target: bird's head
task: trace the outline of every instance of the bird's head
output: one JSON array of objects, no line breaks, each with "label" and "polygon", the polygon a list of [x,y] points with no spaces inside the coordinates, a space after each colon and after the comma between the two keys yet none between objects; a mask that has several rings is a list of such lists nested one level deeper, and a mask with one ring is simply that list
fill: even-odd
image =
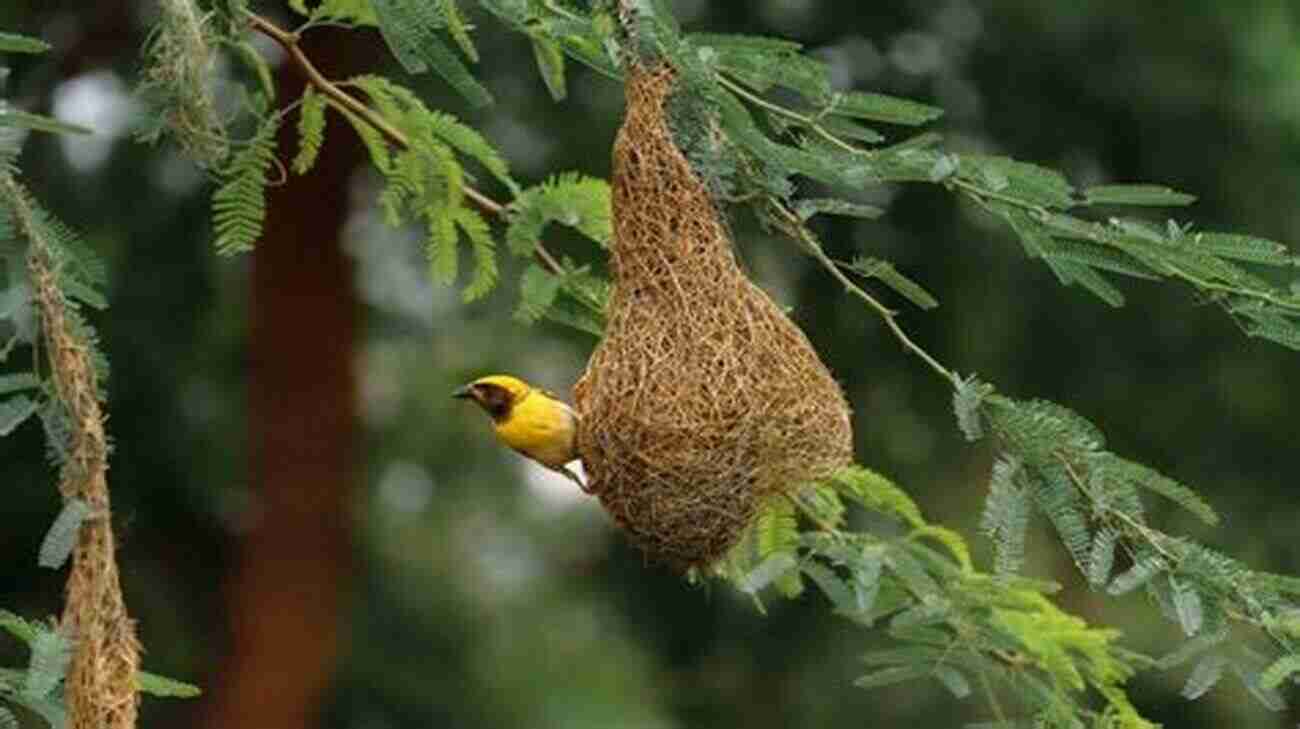
[{"label": "bird's head", "polygon": [[452,396],[456,398],[469,399],[476,402],[495,420],[501,420],[507,416],[514,405],[532,390],[531,385],[517,378],[504,375],[493,375],[475,380],[455,391]]}]

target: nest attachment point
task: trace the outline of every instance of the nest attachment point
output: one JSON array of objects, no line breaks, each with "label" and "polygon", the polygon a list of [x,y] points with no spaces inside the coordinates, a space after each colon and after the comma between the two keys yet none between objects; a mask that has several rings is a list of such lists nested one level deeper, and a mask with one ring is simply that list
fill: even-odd
[{"label": "nest attachment point", "polygon": [[674,143],[664,112],[675,78],[670,68],[645,69],[634,65],[628,69],[626,117],[613,146],[613,291],[606,333],[575,388],[575,405],[581,420],[578,447],[592,488],[612,516],[650,556],[679,568],[708,565],[724,555],[750,524],[763,500],[779,491],[829,474],[852,460],[852,438],[848,407],[842,392],[805,337],[765,293],[747,279],[736,262],[728,229],[704,184]]}]

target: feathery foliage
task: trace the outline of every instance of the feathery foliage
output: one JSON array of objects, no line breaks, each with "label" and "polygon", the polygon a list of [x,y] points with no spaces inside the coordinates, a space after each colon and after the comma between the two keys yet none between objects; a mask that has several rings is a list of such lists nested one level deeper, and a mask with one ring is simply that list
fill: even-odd
[{"label": "feathery foliage", "polygon": [[431,70],[439,75],[472,105],[478,107],[489,105],[492,101],[490,94],[474,77],[463,61],[441,38],[441,32],[446,30],[469,60],[477,60],[467,29],[453,0],[370,0],[381,32],[391,51],[407,71],[414,74],[423,73]]},{"label": "feathery foliage", "polygon": [[[471,277],[463,292],[467,302],[481,297],[495,287],[498,277],[496,244],[490,224],[470,203],[508,218],[508,239],[518,253],[520,236],[532,226],[539,229],[556,220],[602,242],[609,237],[608,191],[603,182],[573,176],[557,177],[525,194],[510,174],[505,158],[477,131],[444,112],[431,110],[410,89],[381,76],[361,76],[336,84],[315,78],[298,103],[298,151],[291,166],[298,175],[311,171],[324,142],[327,108],[340,113],[360,138],[387,184],[378,202],[390,224],[419,223],[427,230],[426,247],[432,278],[448,284],[456,279],[461,268],[457,249],[463,240],[474,258]],[[327,0],[313,5],[293,0],[290,7],[308,17],[300,33],[316,24],[378,24],[398,58],[412,71],[433,70],[443,75],[473,101],[486,102],[486,93],[434,32],[444,31],[471,62],[477,58],[464,18],[454,0],[419,3],[408,0]],[[257,121],[257,130],[219,170],[221,185],[212,198],[217,249],[228,254],[250,250],[260,236],[265,215],[265,191],[271,167],[277,165],[273,138],[282,118],[265,107],[276,92],[259,58],[250,61],[265,89],[246,97],[246,109]],[[547,318],[593,332],[602,327],[605,286],[579,267],[567,263],[562,285],[553,290],[525,281],[524,291],[540,296],[520,305],[520,319]],[[234,50],[252,48],[241,36],[248,10],[238,2],[223,9],[226,22],[179,25],[151,51],[160,58],[158,69],[177,69],[165,63],[167,52],[184,39],[219,37]],[[477,164],[517,199],[508,207],[498,206],[465,185],[472,176],[465,168],[465,159]],[[182,0],[170,0],[177,24],[189,18]],[[544,24],[534,28],[539,43],[555,44]],[[360,91],[369,103],[339,98],[352,88]],[[296,42],[287,33],[278,39],[283,43]]]},{"label": "feathery foliage", "polygon": [[[53,729],[65,726],[66,712],[62,693],[59,688],[65,677],[74,644],[52,624],[30,621],[0,608],[0,629],[24,645],[29,652],[28,664],[22,669],[0,669],[0,701],[25,708],[40,717]],[[201,691],[194,685],[140,670],[136,677],[138,691],[155,697],[188,698],[200,695]]]},{"label": "feathery foliage", "polygon": [[36,54],[43,53],[49,50],[51,46],[43,40],[19,34],[0,32],[0,53],[19,53]]},{"label": "feathery foliage", "polygon": [[[940,185],[1003,220],[1018,237],[1029,257],[1043,260],[1062,284],[1082,287],[1112,306],[1124,305],[1124,294],[1111,280],[1111,275],[1183,282],[1225,310],[1248,333],[1300,350],[1300,293],[1277,284],[1275,279],[1300,265],[1300,259],[1275,242],[1245,236],[1193,232],[1189,226],[1172,222],[1160,229],[1131,217],[1101,217],[1094,208],[1183,206],[1195,198],[1156,184],[1105,185],[1079,190],[1057,171],[1006,157],[945,152],[939,136],[925,133],[891,146],[874,146],[886,137],[857,123],[865,121],[913,127],[937,118],[940,110],[905,99],[832,88],[827,65],[804,54],[799,44],[775,39],[680,33],[673,22],[644,5],[637,23],[643,54],[647,47],[677,70],[681,100],[674,104],[674,130],[682,147],[714,189],[750,201],[762,219],[802,240],[814,238],[807,226],[817,213],[876,214],[834,197],[811,202],[797,198],[794,177],[808,178],[843,194],[868,184],[909,182]],[[848,268],[886,285],[924,309],[934,306],[934,298],[887,263],[865,258]],[[1273,269],[1270,275],[1255,274],[1239,263]]]},{"label": "feathery foliage", "polygon": [[1180,693],[1185,698],[1193,700],[1203,695],[1216,685],[1222,677],[1224,669],[1227,665],[1227,659],[1217,654],[1212,654],[1203,657],[1192,670]]},{"label": "feathery foliage", "polygon": [[1017,574],[1024,565],[1026,537],[1030,514],[1029,501],[1022,485],[1017,482],[1020,476],[1021,464],[1013,459],[1003,458],[995,462],[989,491],[980,525],[983,533],[995,542],[995,573],[999,575]]},{"label": "feathery foliage", "polygon": [[88,134],[92,131],[82,126],[60,121],[43,115],[34,114],[0,106],[0,124],[13,128],[57,134]]},{"label": "feathery foliage", "polygon": [[[55,285],[62,297],[69,323],[81,330],[74,333],[85,346],[98,353],[91,329],[75,314],[82,301],[102,302],[103,266],[69,229],[52,217],[16,180],[16,168],[0,171],[0,216],[8,222],[0,228],[0,247],[12,251],[20,261],[39,252],[48,257]],[[25,644],[30,652],[29,662],[23,669],[3,669],[4,680],[0,680],[0,701],[29,710],[55,727],[63,726],[65,713],[58,687],[67,668],[70,649],[66,638],[50,628],[0,610],[0,627]],[[7,435],[29,417],[38,413],[61,431],[70,432],[73,427],[55,395],[34,369],[4,374],[5,391],[27,391],[0,402],[0,435]],[[66,511],[55,521],[41,549],[41,562],[64,558],[77,529],[70,540],[68,532],[75,515]],[[37,348],[41,333],[18,325],[22,310],[31,305],[29,291],[27,306],[7,312],[19,333],[5,348],[6,353],[20,342]],[[4,266],[5,290],[28,290],[24,265]],[[63,466],[65,451],[51,450],[60,457],[56,465]],[[103,356],[95,356],[103,373]]]},{"label": "feathery foliage", "polygon": [[[9,248],[21,259],[30,253],[26,241],[39,240],[50,262],[56,284],[63,299],[68,324],[89,352],[100,382],[106,381],[109,363],[99,347],[97,334],[82,316],[82,308],[104,309],[108,302],[102,291],[106,283],[106,269],[101,259],[78,234],[51,214],[11,175],[0,174],[0,216],[13,222],[0,228],[0,234],[8,230],[9,240],[0,239],[0,249]],[[15,338],[5,345],[6,353],[18,344],[37,345],[37,332],[19,317],[26,316],[32,303],[21,266],[5,270],[9,278],[4,288],[13,293],[21,293],[23,300],[8,313],[14,319]],[[22,419],[8,420],[6,433],[39,410],[49,394],[42,381],[33,406],[24,405],[21,409]],[[33,377],[39,381],[38,372],[13,372],[17,384],[30,384]],[[24,394],[9,400],[28,399]]]},{"label": "feathery foliage", "polygon": [[[1080,286],[1114,306],[1126,298],[1110,276],[1182,281],[1225,308],[1247,332],[1289,344],[1299,339],[1300,298],[1245,267],[1294,268],[1297,257],[1271,241],[1231,234],[1197,233],[1181,223],[1159,227],[1094,209],[1188,205],[1193,197],[1158,185],[1103,185],[1080,190],[1054,170],[1004,157],[948,153],[935,133],[922,133],[893,144],[871,124],[918,127],[938,117],[938,109],[904,99],[832,87],[826,66],[786,40],[682,33],[655,3],[640,3],[633,33],[638,55],[664,59],[677,70],[679,89],[670,112],[679,144],[714,191],[751,202],[763,220],[820,254],[812,226],[819,214],[877,217],[884,211],[835,196],[799,198],[796,178],[809,178],[837,194],[869,184],[909,182],[942,186],[1005,221],[1031,258],[1042,259],[1063,284]],[[958,425],[971,441],[993,435],[1001,446],[981,526],[995,543],[994,575],[981,583],[1009,590],[1020,584],[1029,520],[1035,511],[1047,517],[1089,584],[1115,595],[1142,589],[1195,641],[1238,620],[1268,631],[1286,653],[1289,632],[1274,616],[1289,613],[1292,597],[1225,556],[1149,526],[1141,491],[1152,492],[1212,525],[1216,514],[1195,492],[1172,479],[1106,450],[1101,432],[1074,413],[1053,403],[1010,401],[984,382],[950,376]],[[946,569],[979,577],[958,534],[925,522],[914,503],[880,476],[859,469],[831,483],[799,491],[793,503],[821,530],[800,534],[790,506],[771,506],[726,567],[736,584],[752,594],[771,584],[793,596],[810,580],[845,614],[884,616],[913,645],[927,645],[914,634],[948,618],[956,604]],[[338,108],[357,129],[389,186],[380,200],[393,223],[415,216],[428,225],[431,272],[449,282],[459,269],[455,246],[463,235],[474,245],[478,272],[466,295],[476,295],[496,278],[485,226],[459,218],[465,176],[457,155],[476,159],[514,194],[505,236],[508,249],[531,256],[547,224],[558,221],[601,243],[609,238],[607,191],[600,183],[566,175],[521,191],[477,138],[440,132],[435,116],[409,90],[365,76],[349,83],[363,90],[380,116],[410,139],[409,147],[395,147],[352,110]],[[980,603],[993,663],[973,670],[915,660],[882,660],[863,685],[931,675],[959,696],[970,692],[965,675],[1005,675],[1044,724],[1068,726],[1091,710],[1062,702],[1062,695],[1089,685],[1108,701],[1093,721],[1142,726],[1117,686],[1141,661],[1130,656],[1107,663],[1115,635],[1090,629],[1053,608],[1036,586],[1006,606]],[[616,77],[621,42],[604,4],[586,14],[550,3],[480,0],[484,8],[532,40],[544,83],[562,99],[566,56]],[[396,0],[374,5],[386,39],[409,71],[439,69],[452,80],[466,69],[435,33],[446,30],[472,61],[473,51],[449,4],[430,3],[414,12]],[[523,321],[557,320],[600,333],[606,283],[566,261],[558,272],[531,265],[523,274],[517,317]],[[832,268],[885,286],[922,309],[936,307],[938,299],[887,261],[865,256]],[[896,518],[908,536],[903,544],[843,531],[843,500]],[[1226,657],[1218,672],[1205,668],[1197,683],[1232,666],[1262,696],[1261,667]]]},{"label": "feathery foliage", "polygon": [[[881,626],[898,644],[863,656],[867,671],[854,683],[866,689],[916,679],[933,679],[959,699],[980,692],[1005,723],[1019,718],[1002,715],[1002,695],[1014,697],[1027,712],[1024,721],[1050,727],[1107,726],[1149,727],[1127,700],[1122,687],[1129,677],[1151,662],[1119,647],[1117,631],[1094,628],[1061,610],[1047,597],[1056,587],[1007,574],[996,577],[974,569],[962,538],[927,522],[916,505],[901,489],[879,474],[854,465],[830,479],[798,489],[788,503],[773,502],[717,570],[742,590],[754,594],[769,586],[790,595],[789,585],[813,583],[840,616],[866,627]],[[839,519],[827,520],[827,513],[845,513],[809,505],[828,499],[842,499],[895,522],[896,533],[881,535],[845,530]],[[810,519],[817,528],[800,532],[795,513]],[[925,543],[938,532],[944,534],[938,551]],[[1090,691],[1103,699],[1099,708],[1088,701]]]},{"label": "feathery foliage", "polygon": [[529,324],[547,320],[600,337],[604,330],[610,286],[607,280],[591,273],[588,266],[576,267],[566,259],[563,263],[563,273],[556,275],[536,264],[530,265],[523,273],[520,286],[520,300],[515,313],[515,319]]},{"label": "feathery foliage", "polygon": [[36,413],[39,405],[35,400],[23,395],[19,395],[0,401],[0,436],[6,436],[13,432],[20,425]]},{"label": "feathery foliage", "polygon": [[589,14],[563,8],[557,3],[528,2],[519,0],[478,0],[478,4],[512,29],[530,38],[540,73],[553,97],[558,101],[563,99],[567,92],[565,81],[565,58],[571,58],[607,77],[617,79],[621,77],[615,19],[603,3],[593,3]]},{"label": "feathery foliage", "polygon": [[140,693],[158,697],[183,698],[193,698],[199,696],[202,692],[197,686],[145,671],[138,671],[136,678],[137,686]]},{"label": "feathery foliage", "polygon": [[[1177,666],[1203,650],[1220,644],[1235,626],[1258,630],[1271,637],[1279,654],[1267,669],[1255,658],[1213,653],[1199,661],[1183,691],[1191,699],[1207,691],[1229,667],[1264,704],[1273,706],[1279,673],[1285,675],[1299,655],[1295,633],[1280,626],[1275,616],[1300,614],[1296,591],[1290,580],[1254,572],[1238,561],[1182,537],[1172,536],[1150,525],[1141,492],[1155,493],[1211,526],[1219,521],[1214,511],[1194,490],[1148,467],[1107,452],[1104,437],[1094,425],[1066,408],[1042,401],[1022,402],[987,392],[975,410],[997,440],[1004,455],[994,466],[983,524],[996,547],[1000,574],[1018,572],[1024,548],[1024,523],[1031,509],[1047,517],[1090,585],[1118,597],[1140,589],[1191,639],[1186,647],[1160,662],[1162,668]],[[1120,560],[1128,566],[1117,572]]]},{"label": "feathery foliage", "polygon": [[559,45],[551,40],[541,37],[533,37],[532,44],[535,59],[540,73],[554,101],[560,102],[566,99],[567,91],[565,57]]},{"label": "feathery foliage", "polygon": [[496,263],[495,244],[488,224],[479,213],[471,209],[462,207],[455,211],[453,218],[458,229],[471,246],[475,262],[474,275],[462,294],[467,303],[487,295],[495,286],[499,275]]},{"label": "feathery foliage", "polygon": [[206,168],[219,168],[229,155],[230,144],[225,125],[218,114],[210,80],[215,62],[218,37],[216,29],[194,0],[161,0],[160,17],[144,50],[145,66],[137,93],[153,110],[149,116],[154,122],[140,131],[142,141],[157,142],[166,131],[196,164]]},{"label": "feathery foliage", "polygon": [[[864,626],[880,625],[900,646],[867,656],[863,687],[931,677],[960,698],[978,691],[989,699],[1000,726],[1019,725],[999,708],[998,693],[1015,696],[1035,727],[1146,727],[1122,691],[1133,671],[1158,664],[1119,648],[1116,632],[1091,627],[1051,603],[1052,586],[1021,577],[1029,522],[1035,512],[1048,520],[1089,584],[1114,596],[1140,590],[1190,638],[1158,666],[1168,669],[1195,660],[1183,695],[1200,696],[1230,671],[1265,705],[1278,706],[1277,687],[1297,672],[1295,641],[1300,640],[1300,580],[1255,572],[1232,558],[1151,526],[1142,492],[1154,493],[1211,526],[1218,516],[1194,490],[1106,449],[1104,436],[1089,421],[1052,402],[1011,400],[976,378],[960,379],[909,340],[886,309],[848,276],[884,286],[924,310],[938,305],[937,298],[891,263],[864,255],[847,264],[827,258],[813,230],[819,215],[879,216],[885,211],[853,201],[863,186],[897,183],[938,185],[1005,223],[1031,259],[1040,259],[1063,285],[1079,287],[1115,307],[1126,301],[1113,276],[1182,283],[1225,310],[1246,333],[1300,350],[1300,291],[1278,283],[1300,260],[1276,242],[1233,233],[1200,232],[1178,221],[1155,227],[1125,210],[1188,205],[1192,196],[1155,184],[1103,185],[1080,189],[1055,170],[1000,156],[952,153],[929,131],[892,141],[884,130],[933,122],[940,110],[911,100],[832,86],[827,66],[788,40],[682,33],[660,2],[641,1],[623,34],[605,1],[581,11],[553,1],[479,0],[479,5],[530,40],[543,82],[557,101],[565,97],[567,59],[616,79],[622,57],[668,62],[677,72],[678,90],[670,109],[677,142],[715,193],[750,203],[765,224],[789,234],[887,322],[906,346],[953,384],[953,407],[961,431],[972,441],[991,438],[999,449],[980,527],[995,545],[993,575],[977,570],[960,535],[929,522],[906,494],[881,475],[857,467],[771,503],[720,569],[741,590],[756,596],[769,586],[791,597],[813,584],[839,614]],[[509,250],[533,256],[546,225],[558,221],[603,245],[610,236],[608,190],[602,182],[565,174],[524,190],[512,180],[504,161],[478,133],[382,77],[360,77],[342,85],[363,91],[378,118],[310,94],[302,100],[298,172],[308,170],[322,142],[325,106],[340,112],[357,132],[387,184],[379,202],[391,223],[423,223],[432,278],[451,283],[460,270],[458,245],[466,240],[476,261],[465,298],[480,297],[497,282],[495,247],[488,222],[467,206],[465,158],[475,161],[512,194],[504,238]],[[477,60],[468,28],[452,0],[325,0],[309,10],[304,0],[290,0],[308,21],[375,24],[407,71],[437,73],[475,106],[491,100],[465,63]],[[564,262],[523,272],[518,319],[557,321],[600,335],[609,283],[586,268]],[[259,234],[270,149],[253,143],[227,166],[217,225],[219,249],[245,250]],[[154,56],[176,60],[175,48],[203,47],[188,65],[161,65],[158,87],[182,91],[174,79],[198,76],[213,32],[184,0],[167,0]],[[204,128],[203,98],[193,98],[172,129],[201,161],[224,155],[224,130]],[[1258,629],[1272,639],[1276,658],[1227,649],[1231,632]],[[849,504],[891,521],[882,534],[851,531],[846,527]]]},{"label": "feathery foliage", "polygon": [[[1184,282],[1225,308],[1248,332],[1294,346],[1300,327],[1300,296],[1238,264],[1291,269],[1298,260],[1278,244],[1244,236],[1202,233],[1172,222],[1162,230],[1128,217],[1090,218],[1093,207],[1186,205],[1193,197],[1156,185],[1108,185],[1079,190],[1054,170],[1003,157],[946,153],[937,135],[925,133],[882,148],[883,135],[860,122],[918,126],[937,116],[937,110],[904,100],[832,89],[824,65],[804,55],[797,44],[766,39],[681,35],[671,20],[643,2],[634,29],[639,54],[664,59],[678,71],[678,94],[671,109],[677,141],[714,191],[753,202],[761,218],[820,254],[810,223],[818,213],[876,214],[875,210],[799,200],[793,178],[806,177],[837,191],[872,183],[905,182],[941,185],[1005,221],[1033,258],[1042,258],[1062,283],[1079,285],[1113,306],[1125,301],[1110,275]],[[1195,492],[1171,478],[1107,451],[1100,431],[1071,411],[1049,402],[1014,402],[974,378],[963,381],[929,359],[954,385],[954,409],[963,432],[972,441],[993,433],[1005,451],[996,468],[982,525],[996,546],[995,585],[1018,579],[1031,512],[1045,514],[1089,583],[1117,595],[1141,588],[1193,639],[1237,620],[1270,633],[1286,656],[1294,650],[1272,616],[1297,610],[1285,593],[1252,581],[1248,568],[1188,540],[1163,534],[1148,525],[1140,491],[1154,492],[1211,525],[1218,517]],[[1116,637],[1084,633],[1074,618],[1055,613],[1005,614],[995,611],[997,636],[1020,634],[1020,649],[1045,674],[1013,681],[1038,709],[1037,722],[1076,727],[1080,713],[1058,703],[1061,693],[1089,684],[1075,662]],[[823,531],[806,534],[800,550],[764,554],[750,537],[743,541],[724,569],[741,589],[751,593],[794,572],[814,582],[841,611],[851,612],[865,593],[843,578],[858,566],[839,545],[829,567],[817,559],[828,538]],[[913,554],[892,563],[900,583],[922,603],[905,610],[899,591],[873,591],[873,606],[890,593],[897,627],[929,626],[951,608],[939,598],[948,582],[925,572],[926,561]],[[924,528],[918,514],[895,500],[879,501],[851,488],[844,495],[871,510],[895,513],[918,540],[935,540],[963,570],[970,564],[955,533]],[[923,309],[938,300],[887,262],[864,258],[846,265],[821,256],[822,263],[884,284]],[[921,653],[890,663],[861,681],[867,686],[931,675],[962,695],[963,681],[924,664]],[[1117,686],[1102,679],[1096,691],[1113,703],[1092,718],[1111,725],[1144,726]],[[1266,704],[1272,701],[1259,678],[1261,669],[1233,659],[1227,662]],[[756,533],[768,534],[791,525],[766,516]],[[1127,676],[1131,666],[1109,665],[1093,676]],[[531,288],[548,298],[556,288],[533,280]],[[1058,639],[1074,632],[1079,641],[1066,647]],[[1005,663],[975,673],[998,676]]]},{"label": "feathery foliage", "polygon": [[272,114],[261,121],[256,132],[219,172],[222,183],[212,196],[213,223],[216,249],[221,255],[232,255],[250,251],[261,237],[266,214],[266,188],[270,171],[275,162],[275,137],[282,119],[278,114]]},{"label": "feathery foliage", "polygon": [[516,320],[529,324],[535,323],[542,320],[557,300],[563,285],[563,279],[551,274],[539,265],[534,264],[526,268],[521,277],[520,288],[520,301],[514,314]]},{"label": "feathery foliage", "polygon": [[[16,109],[0,97],[0,173],[7,172],[13,174],[16,170],[15,164],[27,131],[32,131],[56,134],[87,134],[92,131],[84,127]],[[44,41],[26,36],[0,32],[0,52],[38,54],[50,48]],[[11,234],[6,230],[7,222],[0,214],[0,242]],[[0,90],[3,85],[8,69],[0,65]]]},{"label": "feathery foliage", "polygon": [[939,301],[922,286],[908,278],[896,269],[891,262],[868,257],[859,257],[845,268],[865,278],[877,280],[919,308],[929,310],[938,307]]},{"label": "feathery foliage", "polygon": [[30,658],[22,691],[24,697],[33,700],[43,699],[50,695],[63,679],[71,657],[71,647],[67,639],[56,630],[38,630],[28,645],[30,652]]},{"label": "feathery foliage", "polygon": [[1259,682],[1264,689],[1278,689],[1286,680],[1295,680],[1300,671],[1300,655],[1293,654],[1279,658],[1260,674]]},{"label": "feathery foliage", "polygon": [[[0,101],[0,254],[7,264],[0,267],[0,288],[9,304],[0,309],[0,319],[14,333],[0,351],[1,364],[17,346],[26,344],[35,352],[25,370],[0,372],[0,437],[8,434],[33,415],[38,415],[46,430],[51,458],[61,470],[81,468],[70,447],[76,427],[61,389],[43,378],[42,371],[62,366],[56,357],[42,363],[43,341],[62,341],[87,354],[93,369],[80,375],[102,400],[104,388],[96,386],[107,378],[107,361],[100,351],[94,330],[82,315],[83,308],[104,309],[107,268],[96,252],[78,235],[45,209],[20,182],[16,161],[23,137],[5,132],[21,127],[56,133],[74,133],[82,130],[59,124],[32,124],[30,116],[16,116]],[[31,622],[0,608],[0,629],[24,644],[31,656],[24,668],[0,668],[0,703],[23,707],[56,729],[67,724],[62,685],[74,650],[68,636],[43,623]],[[87,502],[69,497],[40,545],[38,564],[55,569],[65,563],[76,545],[81,525],[92,513]],[[38,296],[43,308],[57,301],[58,322],[31,314]],[[17,726],[13,712],[0,705],[0,726]],[[0,46],[14,43],[15,36],[0,34]],[[44,49],[31,45],[14,50],[37,52]],[[188,685],[163,679],[178,688]]]},{"label": "feathery foliage", "polygon": [[299,119],[297,129],[299,140],[299,151],[292,164],[293,171],[300,175],[305,174],[313,168],[325,139],[326,123],[326,97],[307,86],[303,94],[299,108]]},{"label": "feathery foliage", "polygon": [[61,511],[47,532],[41,544],[38,557],[38,564],[49,569],[59,569],[66,562],[75,546],[81,525],[91,513],[90,506],[80,499],[73,498],[66,501]]},{"label": "feathery foliage", "polygon": [[15,392],[33,389],[40,387],[40,380],[33,373],[27,372],[16,373],[0,376],[0,395],[6,395]]},{"label": "feathery foliage", "polygon": [[[803,592],[803,573],[796,568],[800,534],[795,502],[781,498],[774,498],[765,507],[729,557],[728,569],[738,587],[751,595],[760,611],[764,609],[758,594],[771,584],[785,597],[795,597]],[[817,489],[819,485],[811,485],[806,490]]]},{"label": "feathery foliage", "polygon": [[[406,147],[394,149],[385,138],[362,132],[374,162],[387,179],[387,186],[379,200],[389,224],[399,225],[408,220],[422,220],[428,231],[426,247],[433,279],[443,283],[453,283],[459,270],[457,246],[461,238],[469,244],[475,263],[471,280],[463,292],[467,302],[487,294],[497,283],[496,245],[487,220],[465,204],[465,172],[458,154],[477,162],[512,193],[520,189],[510,175],[507,164],[487,140],[475,130],[445,113],[430,110],[408,89],[379,76],[359,76],[347,83],[364,91],[378,114],[409,141]],[[348,119],[358,131],[371,125],[350,113]]]},{"label": "feathery foliage", "polygon": [[338,106],[331,102],[329,106],[343,116],[349,123],[367,151],[372,163],[378,171],[386,176],[393,170],[393,152],[390,148],[388,141],[378,129],[348,109]]},{"label": "feathery foliage", "polygon": [[611,202],[609,184],[603,180],[574,173],[564,173],[553,177],[536,186],[523,191],[516,196],[506,237],[510,250],[517,255],[527,256],[532,254],[547,225],[554,222],[570,227],[605,248],[612,237]]},{"label": "feathery foliage", "polygon": [[965,379],[957,379],[954,384],[953,401],[953,409],[959,428],[968,441],[977,441],[983,438],[985,432],[979,412],[980,407],[987,396],[993,391],[992,387],[979,381],[976,377],[972,376]]},{"label": "feathery foliage", "polygon": [[305,0],[289,0],[289,7],[299,13],[308,17],[310,22],[318,22],[325,21],[335,23],[348,23],[358,25],[376,25],[378,21],[370,0],[324,0],[316,4],[313,8],[308,8]]}]

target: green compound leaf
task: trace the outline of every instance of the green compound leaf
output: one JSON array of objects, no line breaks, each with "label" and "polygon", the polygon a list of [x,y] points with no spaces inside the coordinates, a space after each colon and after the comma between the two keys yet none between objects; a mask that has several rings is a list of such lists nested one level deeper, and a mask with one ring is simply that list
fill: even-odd
[{"label": "green compound leaf", "polygon": [[1083,195],[1088,204],[1103,204],[1149,206],[1184,206],[1196,201],[1195,196],[1180,192],[1164,186],[1148,184],[1130,184],[1126,185],[1104,185],[1087,188]]},{"label": "green compound leaf", "polygon": [[39,550],[38,564],[42,567],[50,569],[60,569],[71,554],[76,544],[81,525],[91,513],[91,509],[87,502],[74,498],[67,501],[44,537]]},{"label": "green compound leaf", "polygon": [[47,52],[52,47],[43,40],[22,35],[0,32],[0,53],[6,52],[35,54]]}]

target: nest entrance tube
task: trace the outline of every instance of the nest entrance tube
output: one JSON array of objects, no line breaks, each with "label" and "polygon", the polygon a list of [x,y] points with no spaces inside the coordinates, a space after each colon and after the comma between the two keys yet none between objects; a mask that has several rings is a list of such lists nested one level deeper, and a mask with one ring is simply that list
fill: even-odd
[{"label": "nest entrance tube", "polygon": [[650,556],[679,568],[709,565],[724,555],[750,524],[763,500],[774,493],[829,474],[852,460],[852,438],[848,406],[839,387],[804,335],[764,292],[747,279],[736,262],[728,229],[706,186],[674,143],[664,112],[675,78],[669,67],[650,69],[633,64],[628,68],[626,116],[613,147],[613,290],[605,339],[598,345],[574,391],[581,424],[578,447],[593,490],[613,517]]}]

